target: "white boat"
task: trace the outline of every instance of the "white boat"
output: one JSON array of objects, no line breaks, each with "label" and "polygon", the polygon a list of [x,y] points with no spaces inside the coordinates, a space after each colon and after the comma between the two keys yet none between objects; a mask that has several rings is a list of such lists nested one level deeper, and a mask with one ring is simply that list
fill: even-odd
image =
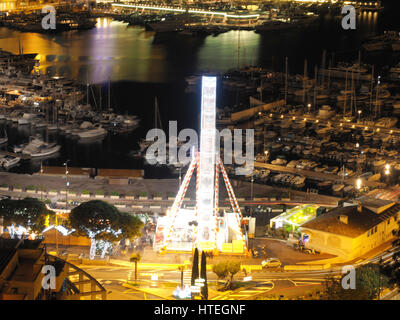
[{"label": "white boat", "polygon": [[0,145],[8,142],[8,138],[7,133],[4,129],[5,136],[4,134],[4,137],[0,138]]},{"label": "white boat", "polygon": [[378,120],[375,125],[379,127],[383,127],[388,128],[394,127],[398,120],[397,118],[393,117],[383,117]]},{"label": "white boat", "polygon": [[367,68],[364,67],[357,64],[352,65],[348,65],[342,64],[341,65],[327,69],[321,69],[320,71],[320,75],[325,75],[325,76],[329,74],[331,78],[341,78],[345,79],[346,78],[351,79],[353,73],[353,75],[354,79],[358,79],[368,81],[366,80],[371,80],[372,77]]},{"label": "white boat", "polygon": [[324,105],[319,109],[318,113],[317,118],[326,119],[333,117],[335,115],[335,111],[328,105]]},{"label": "white boat", "polygon": [[14,166],[20,162],[20,157],[13,157],[7,156],[0,159],[0,165],[7,169],[13,166]]},{"label": "white boat", "polygon": [[291,180],[291,184],[298,188],[301,188],[305,186],[305,183],[306,177],[302,176],[296,176],[295,178]]},{"label": "white boat", "polygon": [[23,144],[17,145],[13,147],[13,152],[16,153],[21,153],[23,150],[27,145],[27,143]]},{"label": "white boat", "polygon": [[28,113],[24,113],[22,117],[18,119],[18,123],[19,125],[23,125],[31,123],[32,121],[36,116],[36,114]]},{"label": "white boat", "polygon": [[32,157],[43,157],[55,154],[56,153],[60,150],[61,146],[54,143],[49,143],[45,142],[42,140],[37,138],[33,138],[25,148],[23,148],[22,153],[30,155]]},{"label": "white boat", "polygon": [[344,189],[345,185],[343,184],[335,184],[332,186],[332,190],[334,194],[338,194],[339,193]]},{"label": "white boat", "polygon": [[107,135],[107,131],[103,128],[100,126],[94,128],[80,131],[77,135],[82,139],[90,139],[101,138]]}]

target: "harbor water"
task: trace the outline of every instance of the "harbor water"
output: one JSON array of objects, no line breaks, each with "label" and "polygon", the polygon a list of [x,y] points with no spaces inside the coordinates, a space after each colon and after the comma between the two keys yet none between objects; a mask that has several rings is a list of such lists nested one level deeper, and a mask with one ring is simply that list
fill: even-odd
[{"label": "harbor water", "polygon": [[[357,30],[342,30],[339,17],[322,16],[314,26],[309,27],[306,32],[299,30],[258,34],[253,31],[231,31],[214,36],[192,37],[176,34],[162,35],[107,18],[99,18],[93,30],[67,32],[51,35],[22,32],[0,27],[0,48],[18,54],[20,41],[24,53],[38,53],[41,72],[76,79],[83,86],[90,83],[90,101],[98,110],[107,108],[110,100],[110,107],[119,113],[136,115],[141,119],[139,128],[132,133],[120,135],[109,135],[101,142],[83,143],[58,133],[46,133],[45,129],[37,132],[29,126],[20,126],[0,121],[0,131],[7,130],[9,141],[2,149],[28,141],[31,134],[40,133],[50,141],[56,141],[62,146],[58,157],[36,161],[22,162],[20,166],[10,169],[10,171],[31,173],[39,170],[41,162],[45,165],[61,165],[69,158],[69,166],[104,168],[143,168],[142,162],[131,158],[128,152],[138,149],[138,143],[154,125],[154,98],[157,97],[164,130],[170,120],[178,120],[178,129],[199,127],[200,101],[200,91],[185,92],[185,77],[200,72],[222,73],[230,69],[245,65],[258,65],[278,71],[285,70],[285,56],[289,57],[289,73],[303,73],[304,60],[307,59],[309,74],[313,73],[314,65],[320,65],[323,50],[327,50],[329,59],[337,61],[356,60],[361,43],[366,36],[371,36],[389,30],[399,28],[399,22],[389,4],[383,12],[363,12],[358,14]],[[398,63],[398,54],[362,54],[362,62],[374,64],[378,70],[384,66]],[[234,102],[231,95],[218,90],[217,107],[229,106]],[[168,176],[168,171],[161,168],[155,170],[146,170],[146,176]]]}]

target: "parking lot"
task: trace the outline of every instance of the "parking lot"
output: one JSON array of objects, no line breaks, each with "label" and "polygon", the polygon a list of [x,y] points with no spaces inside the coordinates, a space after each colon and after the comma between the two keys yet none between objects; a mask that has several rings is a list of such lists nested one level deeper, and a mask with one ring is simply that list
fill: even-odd
[{"label": "parking lot", "polygon": [[281,240],[270,239],[264,238],[258,238],[254,239],[249,239],[249,248],[261,247],[265,247],[266,256],[265,257],[252,259],[255,263],[256,261],[259,263],[266,258],[270,258],[272,257],[280,259],[283,265],[294,264],[300,264],[303,262],[326,259],[334,258],[334,256],[329,254],[307,254],[296,250],[286,245],[285,241]]}]

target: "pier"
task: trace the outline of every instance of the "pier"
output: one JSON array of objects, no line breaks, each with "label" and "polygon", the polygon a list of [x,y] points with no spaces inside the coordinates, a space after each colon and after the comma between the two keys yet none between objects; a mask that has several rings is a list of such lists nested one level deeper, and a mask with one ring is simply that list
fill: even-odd
[{"label": "pier", "polygon": [[[348,185],[356,185],[357,177],[353,177],[344,179],[339,175],[332,174],[312,171],[308,170],[304,170],[282,166],[256,162],[254,164],[255,168],[260,168],[267,169],[274,172],[285,173],[300,175],[304,176],[310,179],[317,181],[329,181],[347,184]],[[384,187],[385,185],[384,183],[376,182],[362,179],[362,185],[374,188],[379,187]]]}]

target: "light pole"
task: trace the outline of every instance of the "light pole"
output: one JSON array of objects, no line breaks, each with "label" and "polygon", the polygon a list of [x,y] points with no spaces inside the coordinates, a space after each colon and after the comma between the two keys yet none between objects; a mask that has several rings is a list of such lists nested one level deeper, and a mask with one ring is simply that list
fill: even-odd
[{"label": "light pole", "polygon": [[65,169],[66,183],[66,206],[68,209],[68,190],[69,186],[68,175],[69,171],[68,170],[68,164],[69,160],[68,160],[63,164],[65,165]]},{"label": "light pole", "polygon": [[[64,163],[65,167],[66,183],[66,208],[68,208],[68,190],[69,186],[68,175],[69,171],[68,170],[68,164],[69,160],[68,160]],[[58,257],[58,240],[57,227],[56,229],[56,253]],[[57,213],[56,211],[56,218],[55,216],[56,222],[56,227],[58,226],[58,222]]]},{"label": "light pole", "polygon": [[[43,180],[40,186],[41,192],[41,201],[43,201],[43,184],[42,186]],[[40,171],[40,175],[42,178],[43,170],[42,162],[41,160]]]},{"label": "light pole", "polygon": [[358,116],[359,120],[358,118],[359,122],[361,122],[360,119],[362,111],[363,110],[358,110],[358,114],[359,118]]},{"label": "light pole", "polygon": [[250,212],[250,216],[252,216],[253,210],[253,188],[254,176],[254,172],[251,177],[251,205]]},{"label": "light pole", "polygon": [[181,171],[182,167],[180,165],[179,167],[179,188],[181,185]]},{"label": "light pole", "polygon": [[308,112],[310,115],[311,111],[311,105],[310,102],[307,106],[308,108]]},{"label": "light pole", "polygon": [[359,190],[361,189],[362,183],[361,178],[358,178],[356,181],[356,189]]}]

